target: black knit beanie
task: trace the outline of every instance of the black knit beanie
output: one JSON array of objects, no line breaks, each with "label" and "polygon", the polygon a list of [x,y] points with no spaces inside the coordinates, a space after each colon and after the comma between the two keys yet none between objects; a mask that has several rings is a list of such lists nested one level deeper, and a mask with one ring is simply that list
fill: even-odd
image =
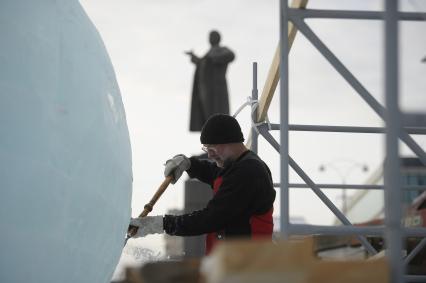
[{"label": "black knit beanie", "polygon": [[201,131],[200,140],[202,144],[217,144],[236,143],[243,142],[244,138],[239,124],[237,120],[233,117],[229,115],[223,114],[214,114],[207,120],[203,126]]}]

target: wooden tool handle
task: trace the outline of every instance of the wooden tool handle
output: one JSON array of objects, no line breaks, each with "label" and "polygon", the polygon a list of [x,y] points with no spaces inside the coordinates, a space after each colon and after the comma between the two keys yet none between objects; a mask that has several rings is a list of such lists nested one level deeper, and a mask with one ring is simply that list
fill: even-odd
[{"label": "wooden tool handle", "polygon": [[146,216],[152,211],[153,207],[158,200],[166,189],[173,179],[173,175],[172,177],[171,175],[166,177],[150,201],[150,202],[145,205],[144,208],[143,212],[138,216],[140,217],[144,217]]},{"label": "wooden tool handle", "polygon": [[[166,177],[150,201],[150,202],[145,205],[144,208],[143,212],[139,215],[139,218],[147,216],[152,210],[155,204],[161,196],[173,179],[172,175]],[[137,233],[138,227],[132,226],[131,225],[128,231],[128,237],[132,237],[133,236]]]}]

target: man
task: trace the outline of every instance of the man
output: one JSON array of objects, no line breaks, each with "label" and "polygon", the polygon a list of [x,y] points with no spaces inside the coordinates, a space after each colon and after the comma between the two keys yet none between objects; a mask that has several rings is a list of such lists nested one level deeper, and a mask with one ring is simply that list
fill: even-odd
[{"label": "man", "polygon": [[160,216],[150,216],[131,220],[131,225],[139,227],[136,237],[164,231],[170,235],[187,236],[199,235],[208,233],[206,240],[206,253],[209,253],[218,239],[228,239],[234,237],[271,238],[273,230],[273,220],[272,215],[275,192],[270,171],[266,164],[254,153],[246,148],[243,143],[244,138],[237,120],[231,116],[224,114],[217,114],[210,117],[202,128],[200,140],[203,145],[203,150],[208,154],[208,158],[213,161],[201,160],[195,157],[188,158],[183,155],[177,155],[166,163],[164,176],[173,176],[172,184],[177,181],[185,170],[191,178],[197,178],[201,181],[211,185],[214,192],[214,196],[204,209],[179,216],[170,215]]},{"label": "man", "polygon": [[196,68],[193,85],[191,108],[190,131],[200,131],[205,122],[212,114],[219,113],[224,113],[229,114],[229,108],[228,91],[226,79],[226,73],[228,64],[234,60],[235,56],[231,50],[225,47],[219,45],[221,38],[219,32],[212,30],[209,35],[209,40],[211,47],[209,51],[201,58],[197,57],[192,51],[185,52],[191,57],[191,62],[195,64]]}]

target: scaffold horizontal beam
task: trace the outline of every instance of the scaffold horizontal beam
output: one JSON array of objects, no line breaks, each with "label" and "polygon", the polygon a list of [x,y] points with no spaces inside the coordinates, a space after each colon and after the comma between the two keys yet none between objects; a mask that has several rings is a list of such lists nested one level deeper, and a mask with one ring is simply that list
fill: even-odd
[{"label": "scaffold horizontal beam", "polygon": [[[294,16],[305,19],[306,18],[344,19],[370,20],[383,20],[386,12],[376,11],[353,11],[345,10],[307,9],[299,9],[289,8],[288,12],[290,17]],[[398,15],[399,20],[410,21],[426,21],[426,13],[418,12],[399,12]]]},{"label": "scaffold horizontal beam", "polygon": [[[289,224],[290,233],[298,235],[310,235],[314,234],[321,235],[344,235],[383,236],[385,233],[385,226],[356,226],[352,225],[330,226],[320,225],[298,224]],[[401,229],[402,234],[407,237],[426,237],[426,228],[420,227],[411,227],[409,228]]]},{"label": "scaffold horizontal beam", "polygon": [[[349,126],[344,126],[322,125],[309,125],[293,124],[289,124],[289,131],[301,131],[324,132],[328,132],[351,133],[369,133],[386,134],[386,127],[371,127]],[[409,134],[418,135],[426,135],[426,127],[404,127],[403,129]],[[258,127],[268,127],[272,130],[280,130],[280,125],[275,123],[270,124],[264,123]]]}]

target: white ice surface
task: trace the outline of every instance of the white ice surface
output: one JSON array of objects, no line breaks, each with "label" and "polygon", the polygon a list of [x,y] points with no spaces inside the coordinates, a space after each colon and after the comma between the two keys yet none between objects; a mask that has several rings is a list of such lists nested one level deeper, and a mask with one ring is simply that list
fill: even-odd
[{"label": "white ice surface", "polygon": [[122,250],[125,233],[130,216],[132,178],[130,141],[121,96],[110,60],[98,32],[90,21],[77,0],[1,0],[0,8],[0,193],[0,282],[74,282],[109,282]]},{"label": "white ice surface", "polygon": [[160,251],[155,251],[149,248],[146,248],[146,245],[144,245],[144,241],[139,241],[141,238],[138,239],[133,239],[129,240],[124,248],[120,258],[120,262],[116,268],[113,276],[111,281],[120,281],[125,279],[125,269],[129,267],[140,267],[148,262],[163,261],[168,259]]}]

